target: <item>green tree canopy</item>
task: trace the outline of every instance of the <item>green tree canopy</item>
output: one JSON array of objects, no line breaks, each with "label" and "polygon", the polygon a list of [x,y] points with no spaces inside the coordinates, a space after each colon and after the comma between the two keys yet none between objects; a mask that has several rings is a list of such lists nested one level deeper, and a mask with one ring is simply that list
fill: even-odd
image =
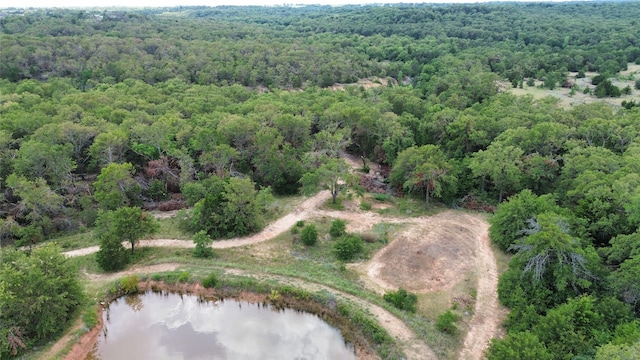
[{"label": "green tree canopy", "polygon": [[111,163],[104,167],[101,171],[93,185],[95,189],[95,198],[102,209],[109,210],[114,210],[124,206],[130,205],[135,194],[140,188],[133,178],[134,168],[131,163]]},{"label": "green tree canopy", "polygon": [[406,191],[412,192],[417,190],[422,191],[425,195],[425,207],[429,208],[430,195],[441,196],[444,187],[455,185],[456,177],[451,174],[452,168],[445,156],[437,145],[425,145],[420,147],[412,147],[405,150],[400,153],[390,175],[390,181],[392,185],[401,187]]},{"label": "green tree canopy", "polygon": [[0,259],[0,336],[0,358],[5,358],[23,351],[22,344],[27,348],[43,344],[62,331],[74,314],[74,310],[84,301],[84,295],[78,277],[78,269],[60,253],[60,249],[56,246],[49,244],[31,250],[31,254],[3,247]]},{"label": "green tree canopy", "polygon": [[154,233],[158,230],[158,225],[155,219],[150,215],[137,207],[122,207],[118,209],[105,212],[100,214],[96,222],[95,236],[100,239],[113,237],[122,242],[126,241],[131,244],[131,253],[133,253],[135,245],[139,242],[139,240]]}]

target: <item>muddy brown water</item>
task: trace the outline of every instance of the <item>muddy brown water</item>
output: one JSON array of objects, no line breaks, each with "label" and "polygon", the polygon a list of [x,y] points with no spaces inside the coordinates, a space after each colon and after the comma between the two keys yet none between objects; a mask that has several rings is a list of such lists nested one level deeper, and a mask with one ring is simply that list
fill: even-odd
[{"label": "muddy brown water", "polygon": [[215,301],[202,301],[197,296],[147,292],[143,294],[123,297],[114,301],[103,311],[104,327],[94,350],[85,360],[146,359],[163,360],[236,359],[240,360],[259,359],[335,359],[356,360],[353,346],[346,344],[340,332],[315,315],[289,309],[277,310],[269,306],[233,300]]}]

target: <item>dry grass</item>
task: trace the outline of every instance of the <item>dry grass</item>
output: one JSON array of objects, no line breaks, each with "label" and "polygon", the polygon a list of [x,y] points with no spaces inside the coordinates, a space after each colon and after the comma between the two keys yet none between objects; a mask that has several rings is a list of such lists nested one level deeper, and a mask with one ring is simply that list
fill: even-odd
[{"label": "dry grass", "polygon": [[604,102],[620,108],[622,100],[633,100],[640,101],[640,90],[634,89],[634,83],[636,79],[640,79],[640,65],[630,63],[627,70],[622,72],[616,77],[611,79],[613,84],[621,89],[629,85],[633,92],[629,95],[625,95],[615,98],[598,98],[593,95],[585,94],[582,91],[587,87],[595,90],[595,86],[591,84],[591,78],[599,74],[592,72],[587,72],[585,78],[577,79],[574,77],[578,74],[574,72],[569,73],[569,78],[574,81],[577,86],[575,93],[571,95],[571,89],[558,87],[553,90],[542,88],[542,82],[536,81],[535,86],[530,87],[525,84],[522,89],[518,88],[512,88],[510,84],[504,83],[510,93],[521,96],[530,95],[537,99],[539,99],[550,96],[559,99],[559,105],[565,109],[569,109],[577,105],[596,102]]}]

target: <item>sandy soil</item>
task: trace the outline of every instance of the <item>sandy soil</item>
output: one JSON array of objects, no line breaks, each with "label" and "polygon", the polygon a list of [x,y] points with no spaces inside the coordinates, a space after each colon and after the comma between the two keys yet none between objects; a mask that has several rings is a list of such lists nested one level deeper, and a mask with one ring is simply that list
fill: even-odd
[{"label": "sandy soil", "polygon": [[[341,218],[347,220],[347,230],[351,232],[366,232],[380,222],[408,224],[406,228],[385,248],[380,251],[368,262],[353,265],[363,276],[363,282],[377,292],[396,289],[401,287],[420,294],[453,289],[459,282],[468,280],[465,275],[475,271],[478,279],[474,310],[459,358],[464,359],[481,359],[490,339],[496,336],[502,318],[497,299],[497,267],[488,236],[488,225],[483,215],[451,211],[447,211],[434,216],[415,218],[404,218],[386,217],[374,212],[352,211],[333,211],[319,210],[320,206],[330,198],[329,191],[321,191],[301,204],[292,212],[275,221],[259,233],[246,237],[213,242],[213,248],[228,248],[248,245],[266,241],[288,230],[299,220],[321,217]],[[378,320],[402,345],[409,359],[436,359],[434,352],[401,321],[383,309],[346,294],[338,293],[343,297],[365,306]],[[145,267],[135,267],[124,272],[106,275],[84,273],[90,281],[115,279],[128,274],[157,272],[175,270],[179,264],[161,264]],[[142,240],[138,246],[159,246],[189,248],[194,246],[193,241],[168,239]],[[325,289],[337,293],[334,289],[293,279],[279,277],[278,281],[288,282],[305,289],[313,290]],[[79,256],[97,252],[98,246],[66,252],[66,256]],[[355,159],[347,159],[352,165],[361,166]],[[262,273],[261,277],[276,277]]]}]

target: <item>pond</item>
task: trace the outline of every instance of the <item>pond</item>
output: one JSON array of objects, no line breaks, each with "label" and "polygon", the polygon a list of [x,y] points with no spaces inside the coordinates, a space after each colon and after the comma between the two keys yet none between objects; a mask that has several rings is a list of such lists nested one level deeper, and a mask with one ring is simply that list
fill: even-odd
[{"label": "pond", "polygon": [[277,310],[269,306],[232,300],[216,301],[202,301],[196,296],[148,292],[144,294],[123,297],[111,303],[108,310],[104,311],[104,327],[94,350],[87,360],[140,359],[168,360],[173,359],[337,359],[357,359],[352,345],[346,344],[340,332],[315,315],[289,309]]}]

